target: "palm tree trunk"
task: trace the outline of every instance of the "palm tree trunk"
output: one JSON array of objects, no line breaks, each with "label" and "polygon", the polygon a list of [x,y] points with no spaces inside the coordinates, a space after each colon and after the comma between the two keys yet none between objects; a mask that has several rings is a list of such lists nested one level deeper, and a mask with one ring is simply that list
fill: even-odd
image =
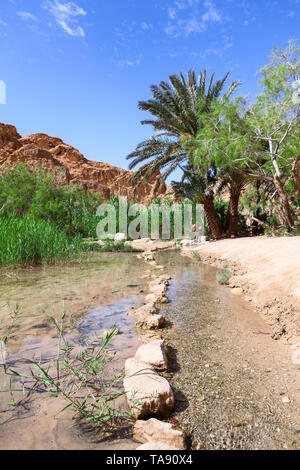
[{"label": "palm tree trunk", "polygon": [[238,230],[238,209],[241,192],[241,188],[237,188],[235,189],[230,189],[230,200],[228,212],[228,226],[227,235],[231,237],[232,236],[237,236]]},{"label": "palm tree trunk", "polygon": [[275,175],[274,180],[274,184],[278,192],[279,196],[281,200],[282,211],[285,224],[286,224],[288,231],[292,230],[294,226],[294,223],[291,210],[286,192],[282,184],[281,179],[278,175]]},{"label": "palm tree trunk", "polygon": [[221,234],[220,223],[215,210],[214,203],[214,196],[206,196],[203,203],[205,216],[209,229],[213,238],[215,239],[219,239],[221,238]]}]

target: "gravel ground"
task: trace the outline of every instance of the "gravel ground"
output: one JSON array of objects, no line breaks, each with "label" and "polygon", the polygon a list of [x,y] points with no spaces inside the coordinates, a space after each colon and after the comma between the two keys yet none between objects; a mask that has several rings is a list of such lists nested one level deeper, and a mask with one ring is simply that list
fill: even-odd
[{"label": "gravel ground", "polygon": [[167,272],[174,276],[169,291],[170,304],[162,308],[162,313],[167,317],[168,329],[162,333],[171,347],[171,373],[166,374],[175,392],[176,406],[174,416],[189,435],[191,449],[300,449],[299,391],[292,385],[296,383],[295,377],[299,372],[299,366],[293,365],[287,348],[271,339],[268,334],[268,328],[258,314],[252,311],[243,299],[232,295],[229,289],[217,285],[215,269],[192,260],[183,259],[179,254],[167,252],[156,255],[157,262],[166,266]]}]

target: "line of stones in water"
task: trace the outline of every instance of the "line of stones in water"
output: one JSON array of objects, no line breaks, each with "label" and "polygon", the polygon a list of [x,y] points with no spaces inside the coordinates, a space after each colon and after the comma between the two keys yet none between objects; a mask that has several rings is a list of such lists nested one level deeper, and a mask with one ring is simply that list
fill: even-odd
[{"label": "line of stones in water", "polygon": [[[131,411],[137,420],[133,430],[133,437],[142,444],[136,450],[184,450],[186,446],[186,437],[184,431],[179,427],[171,423],[162,421],[156,418],[164,419],[170,416],[175,404],[173,391],[169,383],[160,373],[169,370],[168,358],[169,350],[164,339],[153,339],[153,334],[143,336],[144,343],[137,351],[133,358],[127,359],[125,366],[124,388]],[[150,293],[146,297],[146,304],[133,312],[137,318],[136,327],[145,330],[155,330],[165,327],[165,318],[158,313],[158,304],[168,303],[167,291],[171,277],[167,275],[162,275],[149,282]],[[165,267],[157,265],[152,252],[145,252],[139,256],[152,266],[159,270]]]}]

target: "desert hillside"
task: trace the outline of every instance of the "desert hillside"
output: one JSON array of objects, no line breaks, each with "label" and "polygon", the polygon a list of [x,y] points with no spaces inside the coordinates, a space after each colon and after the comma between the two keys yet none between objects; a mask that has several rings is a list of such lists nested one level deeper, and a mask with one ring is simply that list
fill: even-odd
[{"label": "desert hillside", "polygon": [[[33,167],[37,166],[41,166],[48,171],[51,171],[61,178],[63,184],[68,184],[81,185],[86,189],[102,194],[104,198],[109,198],[110,193],[127,196],[130,199],[133,194],[133,187],[129,180],[133,173],[130,171],[113,166],[107,163],[90,161],[85,158],[77,149],[65,143],[59,138],[53,137],[40,133],[30,135],[23,137],[19,134],[15,126],[6,124],[0,123],[0,166],[9,165],[13,167],[20,163],[24,163]],[[142,201],[149,200],[156,181],[156,177],[147,183],[140,185],[136,195],[138,200]],[[164,194],[167,188],[164,184],[158,191],[158,195]]]}]

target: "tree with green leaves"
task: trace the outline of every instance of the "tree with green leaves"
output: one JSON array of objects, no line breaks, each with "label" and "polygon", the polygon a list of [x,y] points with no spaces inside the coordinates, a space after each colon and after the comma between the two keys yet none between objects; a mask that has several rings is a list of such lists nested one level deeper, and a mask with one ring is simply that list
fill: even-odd
[{"label": "tree with green leaves", "polygon": [[262,90],[256,101],[251,107],[247,118],[252,134],[253,140],[261,144],[258,152],[256,145],[253,145],[253,152],[249,154],[248,163],[253,166],[253,159],[263,158],[265,162],[254,176],[268,181],[272,181],[281,202],[282,217],[289,231],[293,229],[294,222],[285,185],[292,179],[300,195],[299,167],[300,159],[300,133],[299,129],[300,117],[300,50],[295,41],[290,41],[288,47],[283,50],[277,48],[273,49],[270,63],[260,70],[260,83]]},{"label": "tree with green leaves", "polygon": [[215,81],[213,73],[208,83],[206,70],[200,73],[197,78],[194,70],[190,70],[187,75],[187,80],[183,74],[169,76],[169,83],[162,81],[159,86],[151,85],[152,99],[138,102],[138,108],[149,113],[151,118],[142,121],[141,124],[148,124],[152,126],[154,133],[150,138],[140,143],[134,152],[127,156],[127,159],[132,160],[129,166],[130,170],[141,164],[131,180],[138,186],[160,172],[154,191],[155,192],[159,187],[178,166],[189,162],[188,150],[184,144],[187,139],[195,137],[199,129],[203,126],[203,122],[199,118],[199,106],[204,114],[210,113],[211,103],[215,100],[230,96],[239,86],[239,82],[235,81],[230,84],[226,91],[222,94],[230,73],[229,71],[223,79]]},{"label": "tree with green leaves", "polygon": [[243,159],[248,157],[247,153],[249,148],[249,127],[246,122],[244,116],[247,111],[245,107],[245,101],[241,96],[232,102],[227,97],[220,101],[215,100],[211,105],[211,110],[208,116],[199,111],[199,119],[203,121],[203,127],[199,130],[195,139],[190,141],[191,155],[191,160],[195,166],[199,165],[201,166],[207,162],[217,168],[218,184],[216,189],[216,193],[220,193],[226,188],[230,194],[230,198],[227,218],[226,231],[228,236],[236,236],[238,231],[238,209],[241,193],[251,178],[238,170],[244,166]]}]

